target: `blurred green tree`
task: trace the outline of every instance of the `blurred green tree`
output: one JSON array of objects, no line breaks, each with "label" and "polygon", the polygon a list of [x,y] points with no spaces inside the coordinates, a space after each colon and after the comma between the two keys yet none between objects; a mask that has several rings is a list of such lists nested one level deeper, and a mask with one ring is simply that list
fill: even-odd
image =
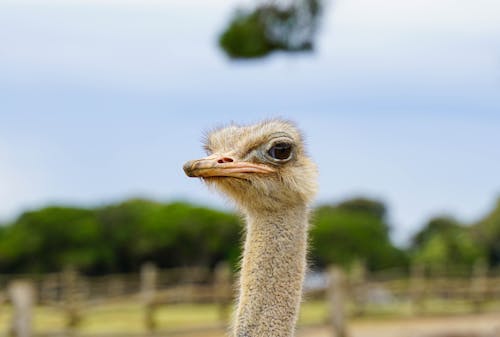
[{"label": "blurred green tree", "polygon": [[219,46],[232,58],[255,58],[262,57],[279,50],[288,52],[309,51],[313,49],[315,36],[318,29],[320,15],[322,11],[322,5],[320,0],[291,0],[284,2],[264,2],[252,10],[237,10],[229,25],[219,37]]},{"label": "blurred green tree", "polygon": [[441,233],[445,235],[452,233],[457,230],[461,229],[461,225],[454,218],[447,216],[438,216],[440,217],[435,217],[429,220],[427,224],[418,232],[414,236],[412,240],[412,246],[416,248],[420,248],[428,241],[433,237]]},{"label": "blurred green tree", "polygon": [[323,266],[334,263],[347,267],[357,261],[365,261],[368,268],[373,270],[406,265],[406,254],[392,244],[389,237],[389,227],[385,219],[386,209],[381,202],[361,198],[346,201],[336,205],[318,207],[312,216],[313,224],[311,232],[312,240],[312,258],[316,265]]},{"label": "blurred green tree", "polygon": [[475,261],[484,257],[484,249],[473,239],[470,229],[461,224],[453,218],[446,216],[439,216],[431,219],[422,230],[414,236],[412,244],[412,259],[414,262],[428,266],[432,270],[436,271],[448,269],[449,270],[470,270]]},{"label": "blurred green tree", "polygon": [[473,225],[473,235],[484,247],[486,251],[488,261],[491,266],[500,266],[500,198],[498,198],[494,207],[485,217]]},{"label": "blurred green tree", "polygon": [[98,218],[103,228],[104,238],[112,248],[114,255],[113,268],[119,271],[128,271],[137,270],[142,262],[151,261],[161,267],[196,266],[208,266],[212,267],[221,260],[227,260],[235,263],[239,254],[241,223],[237,216],[230,214],[180,202],[164,204],[142,199],[132,199],[117,205],[108,206],[98,210]]},{"label": "blurred green tree", "polygon": [[178,202],[161,206],[153,212],[149,212],[148,217],[142,224],[135,247],[135,255],[144,260],[154,260],[159,266],[170,267],[184,265],[213,266],[221,260],[236,262],[240,252],[240,234],[242,227],[240,219],[235,215]]},{"label": "blurred green tree", "polygon": [[152,261],[162,267],[193,266],[213,266],[221,260],[231,261],[236,266],[240,251],[241,220],[235,215],[178,202],[169,204],[164,204],[142,199],[132,199],[122,203],[94,209],[83,209],[71,207],[51,207],[24,213],[13,224],[0,228],[0,272],[31,272],[38,273],[56,271],[70,265],[88,274],[101,274],[113,272],[128,272],[138,270],[143,261]]},{"label": "blurred green tree", "polygon": [[[143,262],[152,261],[162,267],[193,266],[215,266],[219,261],[226,260],[236,266],[240,254],[242,223],[237,215],[179,202],[166,204],[142,199],[132,199],[121,203],[90,209],[71,207],[49,207],[24,213],[13,223],[0,227],[0,273],[58,271],[69,264],[88,274],[99,274],[137,271]],[[376,200],[356,198],[333,205],[320,206],[313,212],[311,234],[311,259],[316,266],[322,267],[332,263],[348,266],[357,261],[364,261],[371,270],[407,265],[409,254],[414,262],[424,263],[437,268],[445,265],[454,268],[469,266],[477,259],[488,257],[492,265],[498,265],[500,260],[500,199],[490,214],[473,226],[467,228],[449,216],[432,218],[421,231],[416,234],[408,253],[392,245],[389,237],[390,229],[386,219],[387,211],[384,204]]]},{"label": "blurred green tree", "polygon": [[73,265],[85,269],[95,265],[101,260],[107,248],[99,242],[100,230],[93,211],[85,209],[65,207],[50,207],[35,211],[23,213],[14,224],[6,228],[1,238],[0,251],[0,263],[3,272],[7,271],[28,272],[44,272],[60,270],[67,265]]}]

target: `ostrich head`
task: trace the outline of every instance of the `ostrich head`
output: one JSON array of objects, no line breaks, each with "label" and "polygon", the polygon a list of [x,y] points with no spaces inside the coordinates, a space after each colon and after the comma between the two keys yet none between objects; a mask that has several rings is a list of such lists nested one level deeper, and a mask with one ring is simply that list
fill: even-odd
[{"label": "ostrich head", "polygon": [[208,184],[214,186],[234,200],[241,209],[249,211],[260,211],[280,209],[297,205],[307,205],[315,194],[317,172],[316,167],[306,154],[300,132],[291,122],[280,120],[271,120],[248,126],[232,125],[212,131],[206,138],[205,147],[208,156],[204,158],[187,162],[184,166],[185,173],[191,177],[200,177]]}]

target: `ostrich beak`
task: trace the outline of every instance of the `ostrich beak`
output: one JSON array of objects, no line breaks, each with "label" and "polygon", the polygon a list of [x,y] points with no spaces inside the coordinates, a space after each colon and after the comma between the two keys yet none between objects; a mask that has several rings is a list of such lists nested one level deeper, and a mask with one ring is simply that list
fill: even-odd
[{"label": "ostrich beak", "polygon": [[203,178],[212,177],[229,177],[244,178],[249,174],[255,173],[264,174],[269,174],[276,171],[274,168],[261,164],[242,161],[237,161],[231,158],[218,155],[212,155],[205,158],[189,161],[184,164],[183,168],[187,176],[192,177],[199,177]]}]

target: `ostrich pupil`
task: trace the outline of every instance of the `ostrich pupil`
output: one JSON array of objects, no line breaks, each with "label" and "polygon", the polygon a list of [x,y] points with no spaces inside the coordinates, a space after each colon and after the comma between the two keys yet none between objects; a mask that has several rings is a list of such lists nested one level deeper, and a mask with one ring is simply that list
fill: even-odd
[{"label": "ostrich pupil", "polygon": [[285,143],[279,143],[275,145],[268,151],[269,155],[275,159],[282,160],[288,159],[290,157],[291,151],[291,144]]}]

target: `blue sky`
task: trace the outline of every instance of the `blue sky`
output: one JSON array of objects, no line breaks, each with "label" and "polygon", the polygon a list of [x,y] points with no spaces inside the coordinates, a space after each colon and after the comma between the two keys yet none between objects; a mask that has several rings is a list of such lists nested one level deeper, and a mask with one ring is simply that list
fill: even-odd
[{"label": "blue sky", "polygon": [[396,241],[403,242],[433,214],[450,213],[465,221],[472,221],[486,213],[500,193],[500,2],[492,0],[460,1],[340,0],[328,7],[315,54],[289,56],[277,54],[263,61],[231,62],[216,48],[216,38],[239,1],[203,0],[164,1],[0,0],[0,187],[0,219],[9,220],[27,209],[53,203],[93,205],[140,195],[166,200],[182,198],[217,207],[231,208],[222,197],[213,195],[200,182],[183,177],[182,162],[202,155],[200,142],[203,131],[230,121],[245,123],[280,116],[296,121],[305,132],[311,154],[319,165],[321,176],[318,203],[362,195],[380,198],[388,204]]}]

